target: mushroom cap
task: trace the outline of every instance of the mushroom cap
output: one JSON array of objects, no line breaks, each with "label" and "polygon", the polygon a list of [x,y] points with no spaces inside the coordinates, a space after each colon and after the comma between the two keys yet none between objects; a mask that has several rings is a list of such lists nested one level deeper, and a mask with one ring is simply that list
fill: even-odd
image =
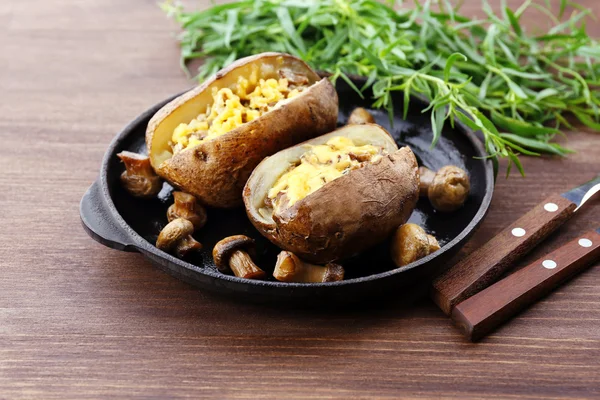
[{"label": "mushroom cap", "polygon": [[291,282],[293,281],[298,269],[302,268],[303,263],[294,253],[287,251],[281,251],[277,257],[276,264],[274,270],[273,275],[277,280],[287,282]]},{"label": "mushroom cap", "polygon": [[470,187],[470,182],[466,171],[456,166],[448,165],[438,170],[428,190],[428,196],[433,207],[442,212],[449,212],[454,211],[462,206],[469,195]]},{"label": "mushroom cap", "polygon": [[420,181],[419,186],[420,196],[424,196],[424,197],[428,196],[428,190],[432,183],[436,173],[428,168],[423,166],[418,168],[419,179]]},{"label": "mushroom cap", "polygon": [[152,177],[141,175],[130,174],[128,171],[124,171],[121,175],[120,179],[123,186],[131,195],[141,198],[150,198],[156,196],[160,191],[162,187],[162,181],[158,176]]},{"label": "mushroom cap", "polygon": [[340,265],[335,263],[329,263],[326,265],[327,269],[323,280],[323,282],[329,282],[340,281],[344,279],[345,272],[344,268]]},{"label": "mushroom cap", "polygon": [[[392,239],[391,254],[392,259],[398,267],[406,265],[426,256],[439,248],[437,241],[433,236],[427,234],[424,229],[417,225],[412,223],[408,223],[400,226],[396,231]],[[431,242],[429,236],[433,239]]]},{"label": "mushroom cap", "polygon": [[229,261],[232,254],[236,251],[240,250],[252,253],[256,242],[252,239],[244,235],[234,235],[223,239],[216,244],[213,249],[213,259],[217,268],[221,271],[229,269]]},{"label": "mushroom cap", "polygon": [[141,161],[139,162],[148,161],[149,163],[149,157],[145,155],[125,150],[117,154],[118,157],[125,162],[130,161]]},{"label": "mushroom cap", "polygon": [[191,222],[183,218],[177,218],[166,225],[161,231],[156,242],[156,246],[162,250],[169,252],[183,239],[191,235],[194,231],[194,227]]},{"label": "mushroom cap", "polygon": [[349,117],[347,124],[358,124],[375,123],[375,120],[371,113],[365,109],[361,107],[356,107],[352,112]]}]

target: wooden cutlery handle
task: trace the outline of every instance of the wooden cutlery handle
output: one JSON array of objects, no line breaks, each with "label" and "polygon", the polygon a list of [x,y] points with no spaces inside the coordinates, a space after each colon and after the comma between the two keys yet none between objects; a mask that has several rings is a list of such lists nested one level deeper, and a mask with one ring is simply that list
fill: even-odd
[{"label": "wooden cutlery handle", "polygon": [[431,296],[434,301],[446,314],[450,315],[454,306],[493,283],[516,261],[532,249],[542,240],[564,223],[573,215],[576,205],[560,195],[553,195],[548,198],[501,232],[480,248],[470,254],[454,266],[434,280],[431,292]]},{"label": "wooden cutlery handle", "polygon": [[549,292],[568,278],[582,270],[600,257],[600,234],[592,230],[522,269],[490,286],[459,304],[453,309],[452,318],[457,325],[469,339],[473,341],[479,339],[519,311]]}]

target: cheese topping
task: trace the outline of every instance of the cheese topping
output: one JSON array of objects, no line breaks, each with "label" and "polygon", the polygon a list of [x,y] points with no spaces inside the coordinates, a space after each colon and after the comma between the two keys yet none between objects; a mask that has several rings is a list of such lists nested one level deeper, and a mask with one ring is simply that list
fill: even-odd
[{"label": "cheese topping", "polygon": [[314,192],[326,184],[346,174],[350,171],[359,167],[366,162],[377,162],[385,151],[380,147],[369,145],[356,146],[352,139],[341,136],[337,136],[332,138],[324,144],[313,146],[301,156],[299,163],[292,167],[279,178],[267,194],[268,201],[276,210],[286,204],[290,206]]},{"label": "cheese topping", "polygon": [[291,84],[285,76],[278,79],[258,79],[259,67],[253,64],[253,71],[247,79],[241,75],[233,88],[212,89],[213,104],[207,106],[206,110],[188,123],[182,123],[177,126],[172,134],[171,145],[174,153],[199,144],[203,140],[209,140],[226,133],[238,127],[259,117],[263,114],[277,107],[280,101],[297,96],[306,86]]}]

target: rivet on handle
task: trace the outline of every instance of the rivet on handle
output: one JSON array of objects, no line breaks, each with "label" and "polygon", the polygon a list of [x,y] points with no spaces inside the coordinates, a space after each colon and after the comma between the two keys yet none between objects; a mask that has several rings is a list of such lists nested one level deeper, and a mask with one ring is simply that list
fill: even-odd
[{"label": "rivet on handle", "polygon": [[593,243],[592,242],[592,241],[586,238],[581,238],[580,240],[579,238],[578,244],[583,247],[591,247]]},{"label": "rivet on handle", "polygon": [[519,227],[512,229],[512,231],[511,232],[513,236],[518,237],[523,237],[526,233],[525,229]]},{"label": "rivet on handle", "polygon": [[549,212],[556,212],[558,209],[558,205],[554,203],[550,202],[544,205],[544,209]]},{"label": "rivet on handle", "polygon": [[542,261],[542,266],[547,269],[553,269],[557,267],[557,263],[554,261],[549,259]]}]

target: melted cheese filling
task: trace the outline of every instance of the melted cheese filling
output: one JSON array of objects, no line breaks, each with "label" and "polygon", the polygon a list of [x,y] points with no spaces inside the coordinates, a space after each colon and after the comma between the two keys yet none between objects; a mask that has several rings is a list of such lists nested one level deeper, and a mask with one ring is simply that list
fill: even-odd
[{"label": "melted cheese filling", "polygon": [[307,86],[291,84],[285,76],[278,79],[258,79],[259,67],[253,65],[253,71],[247,79],[241,75],[233,88],[212,89],[213,104],[207,106],[206,110],[188,123],[181,123],[175,129],[172,135],[170,144],[174,154],[197,145],[203,140],[209,140],[224,134],[246,123],[258,118],[265,113],[277,107],[282,100],[293,98],[299,94]]},{"label": "melted cheese filling", "polygon": [[302,155],[298,164],[293,166],[278,179],[267,195],[267,203],[271,204],[276,211],[285,205],[291,206],[328,183],[346,174],[350,171],[359,167],[366,162],[377,162],[385,151],[380,147],[369,145],[356,146],[352,139],[345,137],[337,136],[332,138],[324,144],[313,146],[307,152]]}]

